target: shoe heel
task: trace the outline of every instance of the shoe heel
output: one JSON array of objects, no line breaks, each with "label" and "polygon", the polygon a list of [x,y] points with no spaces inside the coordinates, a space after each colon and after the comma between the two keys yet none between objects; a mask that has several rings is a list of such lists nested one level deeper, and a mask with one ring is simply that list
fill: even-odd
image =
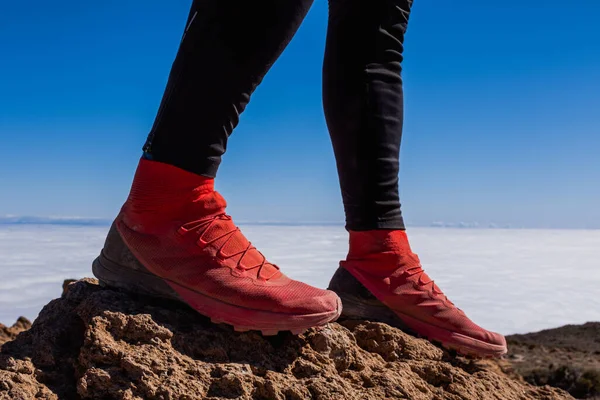
[{"label": "shoe heel", "polygon": [[148,296],[165,298],[172,300],[182,301],[178,294],[161,278],[148,272],[137,269],[133,269],[118,265],[106,257],[103,252],[92,262],[92,272],[102,286],[113,288]]},{"label": "shoe heel", "polygon": [[364,320],[368,320],[374,322],[382,322],[401,329],[407,329],[406,324],[388,307],[380,301],[363,286],[352,274],[342,267],[339,267],[329,283],[328,289],[334,291],[340,298],[343,304],[341,319]]}]

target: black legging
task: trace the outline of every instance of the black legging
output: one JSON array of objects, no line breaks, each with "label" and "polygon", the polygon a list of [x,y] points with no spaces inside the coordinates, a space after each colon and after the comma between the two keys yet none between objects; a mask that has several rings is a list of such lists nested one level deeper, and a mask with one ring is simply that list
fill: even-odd
[{"label": "black legging", "polygon": [[[350,230],[404,229],[398,191],[399,154],[403,120],[403,91],[400,73],[404,38],[412,0],[329,0],[329,21],[324,66],[323,93],[325,114],[335,153],[346,217],[346,228]],[[144,147],[145,156],[205,176],[214,177],[226,148],[228,138],[234,129],[253,92],[294,35],[312,4],[312,0],[194,0],[182,40],[155,123]]]}]

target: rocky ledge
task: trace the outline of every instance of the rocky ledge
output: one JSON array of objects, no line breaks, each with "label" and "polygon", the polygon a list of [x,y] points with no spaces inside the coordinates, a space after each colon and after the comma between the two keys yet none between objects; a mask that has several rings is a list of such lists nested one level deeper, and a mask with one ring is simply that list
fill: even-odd
[{"label": "rocky ledge", "polygon": [[0,399],[272,399],[276,400],[329,399],[570,399],[569,394],[557,388],[533,386],[506,373],[509,368],[507,363],[466,359],[452,355],[427,342],[384,324],[362,321],[343,321],[309,331],[299,336],[283,333],[269,338],[253,332],[238,333],[226,326],[216,325],[182,305],[128,294],[100,287],[95,280],[85,279],[68,285],[62,296],[46,305],[29,330],[22,333],[14,340],[4,344],[0,353]]}]

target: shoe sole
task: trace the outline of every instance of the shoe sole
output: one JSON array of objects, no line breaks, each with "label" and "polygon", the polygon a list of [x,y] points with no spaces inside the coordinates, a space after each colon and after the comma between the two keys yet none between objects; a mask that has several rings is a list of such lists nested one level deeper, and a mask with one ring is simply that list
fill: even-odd
[{"label": "shoe sole", "polygon": [[[342,300],[343,306],[342,318],[353,319],[364,319],[372,321],[382,322],[435,343],[446,349],[455,351],[461,355],[478,358],[498,358],[507,353],[507,346],[495,345],[435,326],[394,310],[375,298],[366,300],[351,293],[341,291],[338,287],[329,290],[334,290]],[[353,292],[357,290],[356,285],[361,285],[363,290],[368,290],[349,271],[344,270],[349,276],[342,279],[355,279],[351,284]]]},{"label": "shoe sole", "polygon": [[92,267],[93,274],[99,281],[101,285],[138,294],[178,301],[187,304],[199,313],[211,319],[212,322],[217,324],[222,323],[233,326],[235,331],[242,332],[253,330],[261,331],[264,336],[276,335],[281,331],[290,331],[294,334],[299,334],[310,328],[323,325],[334,321],[341,315],[342,309],[341,299],[337,298],[337,306],[335,310],[314,314],[288,314],[245,308],[227,303],[153,274],[147,270],[127,268],[113,262],[102,253],[94,261]]},{"label": "shoe sole", "polygon": [[507,348],[504,346],[491,344],[454,332],[428,324],[407,315],[394,311],[390,308],[382,303],[381,306],[367,305],[356,297],[348,294],[338,293],[338,295],[342,300],[343,307],[342,318],[366,320],[382,322],[400,329],[406,332],[438,344],[449,350],[453,350],[462,355],[479,358],[498,358],[507,353]]}]

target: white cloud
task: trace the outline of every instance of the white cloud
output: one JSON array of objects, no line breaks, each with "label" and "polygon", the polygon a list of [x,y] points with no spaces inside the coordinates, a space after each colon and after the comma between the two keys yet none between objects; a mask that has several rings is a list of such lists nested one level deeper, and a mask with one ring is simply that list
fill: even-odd
[{"label": "white cloud", "polygon": [[[572,323],[600,320],[600,268],[600,231],[557,230],[453,229],[409,228],[413,250],[418,252],[426,270],[452,300],[479,324],[505,334],[532,331]],[[108,227],[35,225],[0,225],[0,322],[11,323],[21,314],[33,319],[45,303],[59,296],[63,279],[90,276],[91,264],[102,246]],[[343,226],[277,226],[247,225],[242,227],[249,239],[288,275],[319,287],[326,287],[340,260],[346,256],[348,239]]]}]

